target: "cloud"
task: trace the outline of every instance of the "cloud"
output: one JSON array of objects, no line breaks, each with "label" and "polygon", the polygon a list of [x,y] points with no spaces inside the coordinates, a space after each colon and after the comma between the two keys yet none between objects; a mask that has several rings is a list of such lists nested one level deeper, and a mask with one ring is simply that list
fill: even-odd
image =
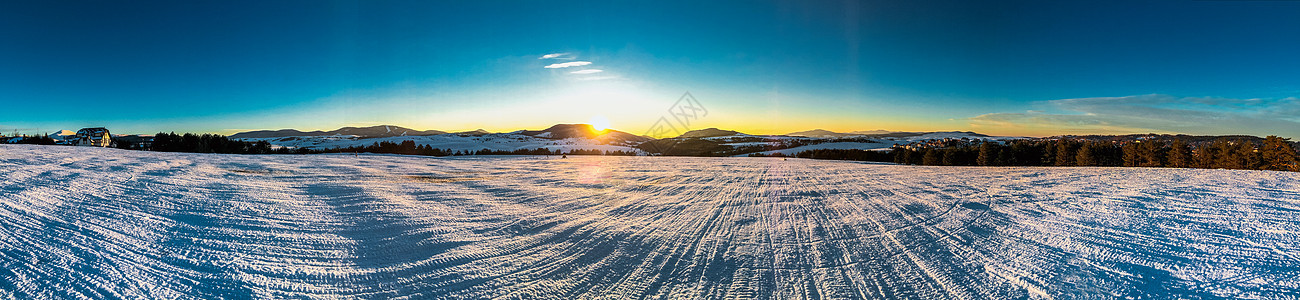
[{"label": "cloud", "polygon": [[574,62],[557,63],[548,65],[543,68],[564,68],[580,66],[589,65],[591,64],[591,62],[585,61],[572,61]]},{"label": "cloud", "polygon": [[570,55],[571,54],[566,52],[564,53],[553,53],[544,55],[538,58],[541,59],[570,59],[574,58]]},{"label": "cloud", "polygon": [[1059,113],[1050,113],[1043,111],[1028,111],[1021,113],[991,113],[969,118],[972,127],[996,127],[1028,129],[1080,134],[1091,133],[1178,133],[1215,135],[1228,134],[1275,135],[1300,137],[1300,98],[1264,99],[1239,99],[1212,97],[1175,97],[1167,95],[1140,95],[1136,96],[1081,98],[1044,101],[1038,103]]},{"label": "cloud", "polygon": [[584,81],[605,80],[618,79],[621,77],[617,76],[588,76],[586,77],[581,77],[577,79],[579,80]]},{"label": "cloud", "polygon": [[603,72],[603,70],[597,69],[583,69],[585,70],[581,70],[570,72],[568,73],[572,74],[591,74]]}]

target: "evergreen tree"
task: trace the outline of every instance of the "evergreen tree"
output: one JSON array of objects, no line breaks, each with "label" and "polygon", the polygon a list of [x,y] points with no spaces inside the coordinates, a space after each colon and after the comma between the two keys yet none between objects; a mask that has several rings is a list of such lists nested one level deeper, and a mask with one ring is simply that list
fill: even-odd
[{"label": "evergreen tree", "polygon": [[1078,166],[1099,166],[1098,159],[1095,153],[1098,147],[1097,147],[1091,142],[1085,142],[1079,149],[1077,154],[1075,160]]},{"label": "evergreen tree", "polygon": [[942,164],[942,159],[940,151],[936,149],[926,148],[923,155],[922,162],[923,165],[929,165],[933,166]]},{"label": "evergreen tree", "polygon": [[1014,165],[1013,162],[1014,159],[1011,151],[1006,147],[999,147],[1001,151],[998,151],[998,156],[997,156],[995,165],[1002,166]]},{"label": "evergreen tree", "polygon": [[1078,149],[1076,143],[1062,139],[1058,139],[1054,148],[1056,156],[1054,162],[1055,166],[1072,166],[1076,165],[1075,161]]},{"label": "evergreen tree", "polygon": [[959,152],[955,149],[942,149],[942,165],[951,166],[962,165],[959,158]]},{"label": "evergreen tree", "polygon": [[1042,143],[1034,143],[1027,141],[1015,141],[1010,148],[1012,155],[1011,161],[1007,165],[1036,166],[1043,165],[1044,159],[1046,156],[1044,153],[1044,149],[1038,145]]},{"label": "evergreen tree", "polygon": [[1141,165],[1141,161],[1142,157],[1140,153],[1142,148],[1136,143],[1126,143],[1122,148],[1122,161],[1123,166],[1128,167],[1136,167]]},{"label": "evergreen tree", "polygon": [[1261,168],[1267,170],[1288,171],[1300,171],[1300,162],[1297,161],[1297,153],[1294,147],[1287,139],[1276,136],[1269,136],[1265,138],[1261,152],[1263,163]]},{"label": "evergreen tree", "polygon": [[990,166],[999,165],[998,158],[1001,152],[1000,146],[996,143],[987,141],[980,144],[978,157],[976,163],[981,166]]},{"label": "evergreen tree", "polygon": [[1245,169],[1245,164],[1244,157],[1240,150],[1241,143],[1235,140],[1233,141],[1221,140],[1221,142],[1214,143],[1215,151],[1217,153],[1214,168],[1233,169]]},{"label": "evergreen tree", "polygon": [[1197,168],[1221,168],[1220,163],[1220,153],[1226,146],[1227,140],[1219,139],[1209,143],[1197,147],[1193,152],[1194,156],[1194,166]]},{"label": "evergreen tree", "polygon": [[1161,167],[1165,165],[1164,143],[1153,140],[1148,140],[1143,142],[1139,143],[1139,162],[1138,166],[1145,167]]},{"label": "evergreen tree", "polygon": [[1241,161],[1241,169],[1247,169],[1252,170],[1261,169],[1264,165],[1262,154],[1253,142],[1244,141],[1237,147]]},{"label": "evergreen tree", "polygon": [[1057,152],[1057,148],[1055,143],[1046,143],[1037,146],[1040,147],[1038,155],[1039,153],[1041,156],[1040,161],[1040,165],[1047,166],[1059,165],[1056,163],[1058,157]]},{"label": "evergreen tree", "polygon": [[1105,166],[1122,166],[1123,164],[1122,150],[1113,143],[1111,142],[1100,142],[1095,144],[1094,145],[1094,156],[1097,157],[1098,165]]},{"label": "evergreen tree", "polygon": [[1175,168],[1188,168],[1194,166],[1194,158],[1191,149],[1187,143],[1181,140],[1175,140],[1170,147],[1168,154],[1168,161],[1167,166]]},{"label": "evergreen tree", "polygon": [[894,153],[894,162],[898,164],[911,164],[911,156],[913,155],[913,151],[908,150],[900,147],[896,147],[890,152]]}]

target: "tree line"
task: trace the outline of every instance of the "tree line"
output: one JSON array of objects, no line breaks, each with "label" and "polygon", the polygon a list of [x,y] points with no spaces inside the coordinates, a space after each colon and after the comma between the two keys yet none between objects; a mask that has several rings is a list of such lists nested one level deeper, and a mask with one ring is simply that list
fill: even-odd
[{"label": "tree line", "polygon": [[1180,140],[1169,142],[1154,140],[1125,141],[1121,142],[1060,139],[1052,140],[1015,140],[1005,144],[991,141],[972,143],[951,147],[925,147],[913,148],[897,146],[890,151],[841,150],[836,149],[811,150],[798,153],[793,156],[804,158],[873,161],[918,165],[953,166],[1100,166],[1243,169],[1260,170],[1300,171],[1300,158],[1293,143],[1284,138],[1270,136],[1260,141],[1224,138],[1194,145]]},{"label": "tree line", "polygon": [[131,149],[138,147],[142,150],[148,150],[164,152],[218,153],[233,154],[307,154],[316,152],[307,149],[274,148],[266,141],[251,142],[232,140],[225,136],[216,134],[197,134],[189,133],[181,134],[160,132],[154,136],[151,144],[147,147],[141,147],[119,142],[119,146]]},{"label": "tree line", "polygon": [[[471,155],[605,155],[632,156],[639,155],[635,151],[580,149],[568,151],[539,148],[534,149],[498,150],[483,149],[479,150],[459,150],[434,148],[428,145],[418,145],[413,141],[409,140],[398,143],[384,141],[365,146],[361,146],[316,150],[304,148],[273,147],[266,141],[249,142],[230,139],[226,136],[215,134],[202,134],[186,133],[182,134],[161,132],[153,136],[152,142],[144,143],[139,138],[119,141],[115,146],[122,149],[173,152],[240,154],[305,154],[328,153],[352,153],[357,152],[436,156]],[[25,137],[16,143],[52,145],[56,144],[52,138],[46,137]]]},{"label": "tree line", "polygon": [[608,155],[631,156],[637,155],[637,152],[619,150],[609,151],[589,149],[577,149],[566,152],[562,150],[553,150],[544,148],[508,150],[492,150],[488,149],[474,150],[460,150],[435,148],[428,145],[419,145],[409,139],[398,143],[383,141],[374,143],[370,145],[328,149],[321,152],[332,153],[379,153],[413,155],[432,156],[492,155]]},{"label": "tree line", "polygon": [[22,136],[13,144],[23,144],[46,145],[57,145],[56,141],[47,134],[39,137],[35,136]]}]

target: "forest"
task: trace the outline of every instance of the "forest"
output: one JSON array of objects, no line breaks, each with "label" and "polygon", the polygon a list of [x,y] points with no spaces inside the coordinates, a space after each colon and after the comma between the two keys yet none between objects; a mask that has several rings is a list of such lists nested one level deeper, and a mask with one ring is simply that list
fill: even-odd
[{"label": "forest", "polygon": [[1296,149],[1288,139],[1275,136],[1269,136],[1261,140],[1223,138],[1197,143],[1190,143],[1180,140],[1170,142],[1157,140],[1110,141],[1059,139],[1015,140],[1004,143],[992,141],[974,141],[948,147],[915,147],[897,146],[888,151],[846,150],[831,149],[803,151],[793,156],[802,158],[892,162],[901,164],[943,166],[1093,166],[1234,169],[1300,171]]},{"label": "forest", "polygon": [[637,152],[627,151],[609,151],[582,149],[576,149],[568,151],[548,149],[544,148],[507,150],[492,150],[488,149],[474,150],[439,149],[428,145],[418,145],[413,141],[408,140],[396,143],[386,141],[374,143],[368,146],[338,148],[323,150],[324,153],[379,153],[413,155],[434,156],[479,155],[596,155],[608,155],[631,156],[637,155]]},{"label": "forest", "polygon": [[160,132],[154,136],[151,145],[146,147],[125,143],[118,143],[119,148],[168,152],[214,153],[237,154],[307,154],[316,152],[305,149],[273,148],[266,141],[250,142],[232,140],[225,136],[214,134],[197,134],[189,133],[181,134]]}]

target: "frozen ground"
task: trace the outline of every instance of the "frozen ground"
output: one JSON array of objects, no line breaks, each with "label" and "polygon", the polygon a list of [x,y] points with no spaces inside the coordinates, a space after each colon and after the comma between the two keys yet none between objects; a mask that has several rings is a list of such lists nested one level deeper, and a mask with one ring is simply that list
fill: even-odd
[{"label": "frozen ground", "polygon": [[[872,150],[886,150],[898,143],[891,141],[884,141],[875,143],[851,142],[832,142],[808,145],[798,147],[783,149],[758,152],[756,153],[765,155],[780,154],[791,156],[805,151],[827,149],[849,149]],[[735,156],[744,157],[751,154],[741,154]]]},{"label": "frozen ground", "polygon": [[556,157],[439,158],[367,155],[255,156],[162,153],[69,147],[2,145],[0,155],[0,298],[133,298],[356,297],[612,299],[871,298],[1241,298],[1298,299],[1300,289],[1300,172],[1099,168],[1003,168],[903,166],[772,158]]}]

